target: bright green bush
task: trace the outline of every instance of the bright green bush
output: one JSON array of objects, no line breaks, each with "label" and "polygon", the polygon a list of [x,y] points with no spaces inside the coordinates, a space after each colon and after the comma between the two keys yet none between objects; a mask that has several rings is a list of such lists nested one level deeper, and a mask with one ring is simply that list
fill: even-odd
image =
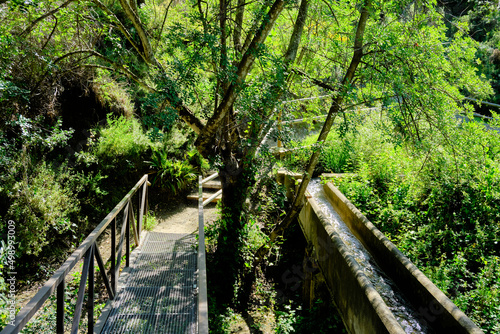
[{"label": "bright green bush", "polygon": [[151,168],[154,170],[155,175],[152,184],[164,189],[168,189],[171,193],[176,194],[189,188],[193,184],[196,179],[195,168],[189,164],[189,162],[185,160],[180,161],[170,158],[168,153],[166,150],[156,149],[153,152],[150,163]]},{"label": "bright green bush", "polygon": [[[16,138],[10,138],[6,133],[0,132],[0,211],[3,216],[0,220],[0,230],[5,229],[8,220],[15,220],[17,239],[22,242],[16,247],[18,252],[17,257],[42,255],[42,250],[49,245],[54,245],[49,250],[56,250],[57,246],[74,242],[73,237],[83,232],[89,227],[85,215],[100,214],[103,207],[102,198],[106,193],[101,187],[101,181],[107,177],[98,172],[88,171],[76,171],[77,165],[69,166],[73,161],[67,162],[69,155],[66,146],[72,135],[72,130],[61,130],[61,120],[50,126],[41,118],[33,120],[20,116],[10,123],[10,130],[16,134]],[[62,240],[61,234],[68,239]],[[55,243],[61,239],[62,243]]]},{"label": "bright green bush", "polygon": [[301,171],[305,169],[310,157],[315,150],[320,150],[320,156],[319,161],[316,167],[316,173],[338,173],[351,171],[353,167],[353,149],[348,138],[340,138],[336,132],[331,132],[322,146],[317,143],[318,134],[307,137],[301,141],[295,142],[290,142],[291,151],[283,157],[283,162],[286,167],[292,170]]},{"label": "bright green bush", "polygon": [[482,123],[467,123],[435,132],[433,138],[423,138],[417,146],[396,146],[390,142],[381,130],[368,126],[360,126],[357,134],[366,134],[377,149],[372,151],[365,138],[353,143],[358,157],[356,175],[339,178],[333,180],[344,194],[404,253],[475,322],[487,332],[497,332],[500,316],[498,279],[500,275],[499,259],[500,255],[500,137],[497,132],[487,131]]},{"label": "bright green bush", "polygon": [[95,75],[92,86],[97,98],[101,105],[113,113],[123,115],[129,118],[134,116],[133,115],[134,106],[131,97],[124,84],[120,84],[111,77],[110,73],[106,70],[96,69]]},{"label": "bright green bush", "polygon": [[[79,205],[74,192],[69,188],[64,186],[62,181],[66,175],[58,174],[44,163],[40,163],[30,176],[14,183],[10,194],[11,204],[7,212],[7,218],[16,221],[16,238],[20,241],[17,251],[21,254],[31,254],[36,255],[58,235],[71,229],[73,225],[71,216],[79,211]],[[58,169],[57,173],[62,172]]]},{"label": "bright green bush", "polygon": [[122,116],[114,118],[108,115],[107,126],[100,130],[100,137],[94,147],[94,153],[101,162],[114,167],[124,167],[133,168],[142,163],[142,162],[149,152],[153,144],[143,130],[139,121],[133,118],[128,119]]},{"label": "bright green bush", "polygon": [[148,231],[152,231],[159,223],[159,222],[157,218],[151,210],[150,210],[146,213],[148,214],[144,217],[145,221],[143,228],[144,229]]},{"label": "bright green bush", "polygon": [[[10,130],[16,134],[16,138],[10,138],[5,132],[0,132],[0,161],[0,209],[4,215],[0,222],[0,229],[4,228],[8,220],[13,220],[16,224],[16,239],[20,242],[16,249],[18,258],[24,255],[38,255],[44,247],[53,242],[57,236],[70,230],[77,226],[76,215],[80,210],[80,204],[77,198],[77,190],[72,187],[71,178],[72,172],[66,164],[57,163],[67,155],[66,150],[61,150],[67,143],[72,134],[73,130],[61,130],[61,120],[50,126],[44,123],[44,118],[30,119],[20,115],[9,123]],[[50,156],[54,164],[46,163]]]},{"label": "bright green bush", "polygon": [[352,159],[351,155],[353,152],[353,150],[348,139],[346,138],[339,138],[338,134],[334,132],[328,136],[324,146],[321,152],[319,162],[319,169],[323,172],[328,172],[339,173],[349,171],[351,167],[352,163]]}]

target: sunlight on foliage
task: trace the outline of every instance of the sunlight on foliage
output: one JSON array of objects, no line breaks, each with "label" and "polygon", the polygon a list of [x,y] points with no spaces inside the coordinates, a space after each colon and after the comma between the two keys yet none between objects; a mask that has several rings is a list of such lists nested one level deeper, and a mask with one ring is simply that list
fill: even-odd
[{"label": "sunlight on foliage", "polygon": [[[397,145],[398,141],[381,127],[373,127],[369,121],[357,127],[360,145],[354,141],[358,161],[355,175],[332,179],[341,191],[441,289],[475,322],[485,330],[494,332],[500,310],[490,305],[498,305],[497,277],[500,273],[497,263],[500,255],[500,226],[498,221],[500,202],[500,167],[499,163],[500,139],[496,130],[491,130],[481,121],[450,122],[450,128],[421,139],[417,146]],[[385,143],[373,152],[370,145],[361,144],[369,138],[366,143]]]},{"label": "sunlight on foliage", "polygon": [[128,119],[123,116],[115,118],[108,115],[107,126],[100,131],[100,137],[94,148],[95,155],[105,163],[114,165],[120,162],[128,164],[138,163],[142,161],[144,154],[151,148],[152,143],[148,137],[143,131],[139,122],[135,118]]}]

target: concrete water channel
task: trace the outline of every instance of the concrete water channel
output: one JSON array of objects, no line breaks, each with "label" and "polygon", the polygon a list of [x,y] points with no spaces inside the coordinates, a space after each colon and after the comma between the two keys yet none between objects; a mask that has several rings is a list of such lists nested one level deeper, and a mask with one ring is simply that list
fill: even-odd
[{"label": "concrete water channel", "polygon": [[[461,311],[389,240],[332,184],[323,185],[314,179],[308,187],[307,199],[299,217],[300,226],[317,262],[333,300],[349,333],[483,333],[480,328],[476,325]],[[301,178],[301,174],[293,174],[281,171],[278,175],[278,181],[287,187],[288,195],[292,195]]]}]

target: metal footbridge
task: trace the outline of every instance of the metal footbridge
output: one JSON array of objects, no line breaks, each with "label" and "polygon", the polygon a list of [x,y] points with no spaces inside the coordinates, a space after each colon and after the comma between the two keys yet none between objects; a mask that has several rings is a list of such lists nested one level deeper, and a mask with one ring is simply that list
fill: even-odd
[{"label": "metal footbridge", "polygon": [[[199,218],[198,235],[149,232],[141,231],[146,220],[148,207],[148,176],[144,175],[130,191],[88,236],[29,302],[17,314],[14,322],[7,325],[0,334],[20,333],[37,311],[55,299],[56,309],[56,321],[52,333],[125,333],[208,334],[208,317],[203,208],[209,201],[203,201],[202,190],[202,183],[217,177],[213,175],[205,180],[200,179]],[[71,299],[66,292],[66,277],[78,263],[82,264],[80,281],[76,301]],[[94,313],[96,288],[106,289],[109,299],[100,316]],[[110,257],[103,259],[106,243],[99,245],[100,237],[109,235]]]},{"label": "metal footbridge", "polygon": [[191,234],[172,234],[151,232],[147,234],[142,245],[133,251],[131,264],[126,273],[122,272],[123,284],[116,297],[109,305],[99,320],[95,333],[197,333],[197,261],[196,236]]}]

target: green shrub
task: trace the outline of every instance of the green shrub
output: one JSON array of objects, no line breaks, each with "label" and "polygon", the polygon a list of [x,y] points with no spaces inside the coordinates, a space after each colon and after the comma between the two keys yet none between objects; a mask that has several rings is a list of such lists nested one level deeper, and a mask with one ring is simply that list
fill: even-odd
[{"label": "green shrub", "polygon": [[322,145],[317,144],[318,135],[311,135],[300,141],[293,141],[288,144],[291,150],[283,159],[284,165],[289,169],[297,171],[303,171],[307,165],[311,156],[315,150],[320,150],[320,155],[318,164],[317,164],[315,173],[318,174],[328,172],[338,173],[352,171],[353,162],[353,149],[348,138],[340,138],[336,132],[332,131]]},{"label": "green shrub", "polygon": [[144,218],[145,219],[145,223],[143,227],[144,229],[148,231],[152,231],[158,224],[159,223],[158,220],[152,211],[149,210]]},{"label": "green shrub", "polygon": [[29,254],[38,255],[43,247],[51,243],[56,236],[71,229],[73,225],[70,218],[79,211],[79,205],[75,193],[68,187],[63,186],[64,174],[58,174],[62,170],[54,171],[44,163],[40,163],[30,176],[14,183],[10,194],[11,204],[7,212],[7,218],[16,222],[16,238],[21,241],[17,249],[22,254]]},{"label": "green shrub", "polygon": [[334,139],[329,139],[325,144],[321,152],[319,163],[319,167],[322,172],[327,172],[340,173],[345,172],[350,170],[351,162],[351,154],[352,150],[347,140],[342,140],[338,138]]},{"label": "green shrub", "polygon": [[170,159],[167,151],[162,149],[154,149],[151,159],[149,162],[152,169],[154,169],[155,176],[152,182],[152,184],[164,189],[168,189],[171,193],[176,194],[189,188],[193,184],[196,179],[195,168],[189,164],[189,162],[185,160],[181,161]]},{"label": "green shrub", "polygon": [[[298,322],[303,319],[296,314],[297,310],[293,309],[291,305],[283,305],[284,311],[277,310],[275,311],[276,315],[276,324],[275,333],[284,334],[295,333],[296,329],[295,328]],[[300,311],[300,307],[298,310]]]},{"label": "green shrub", "polygon": [[204,172],[209,170],[210,166],[209,162],[195,149],[192,149],[186,153],[186,158],[192,166],[197,168],[201,175]]},{"label": "green shrub", "polygon": [[[17,136],[10,140],[8,134],[0,132],[0,210],[4,216],[0,222],[0,229],[4,228],[8,219],[16,221],[18,239],[22,241],[18,248],[18,256],[29,255],[38,255],[45,246],[51,244],[65,232],[83,232],[88,226],[82,222],[87,221],[79,217],[99,209],[102,196],[106,194],[101,188],[101,181],[106,177],[91,171],[75,171],[76,166],[69,168],[67,160],[69,151],[62,149],[67,145],[72,133],[72,130],[62,130],[60,120],[51,126],[44,123],[42,117],[34,120],[19,116],[17,120],[11,122],[11,130]],[[71,240],[71,234],[67,233]]]},{"label": "green shrub", "polygon": [[[396,146],[386,139],[381,131],[368,123],[359,127],[358,132],[368,137],[358,137],[359,141],[353,142],[358,161],[356,176],[347,176],[333,180],[344,194],[404,253],[475,322],[486,332],[497,332],[500,315],[498,282],[500,275],[499,259],[500,251],[500,166],[499,162],[500,136],[495,132],[486,130],[482,123],[466,123],[433,134],[432,138],[425,138],[416,146]],[[368,138],[375,148],[370,147]]]},{"label": "green shrub", "polygon": [[127,91],[124,85],[117,82],[111,77],[108,71],[104,70],[98,69],[94,78],[92,86],[97,98],[101,105],[110,111],[115,114],[120,114],[128,118],[133,117],[134,106],[131,100],[131,96]]},{"label": "green shrub", "polygon": [[123,116],[115,118],[108,115],[107,126],[100,131],[100,137],[94,147],[94,153],[98,159],[106,164],[110,167],[127,167],[133,169],[141,164],[153,145],[153,144],[143,130],[139,121],[133,118],[128,119]]}]

